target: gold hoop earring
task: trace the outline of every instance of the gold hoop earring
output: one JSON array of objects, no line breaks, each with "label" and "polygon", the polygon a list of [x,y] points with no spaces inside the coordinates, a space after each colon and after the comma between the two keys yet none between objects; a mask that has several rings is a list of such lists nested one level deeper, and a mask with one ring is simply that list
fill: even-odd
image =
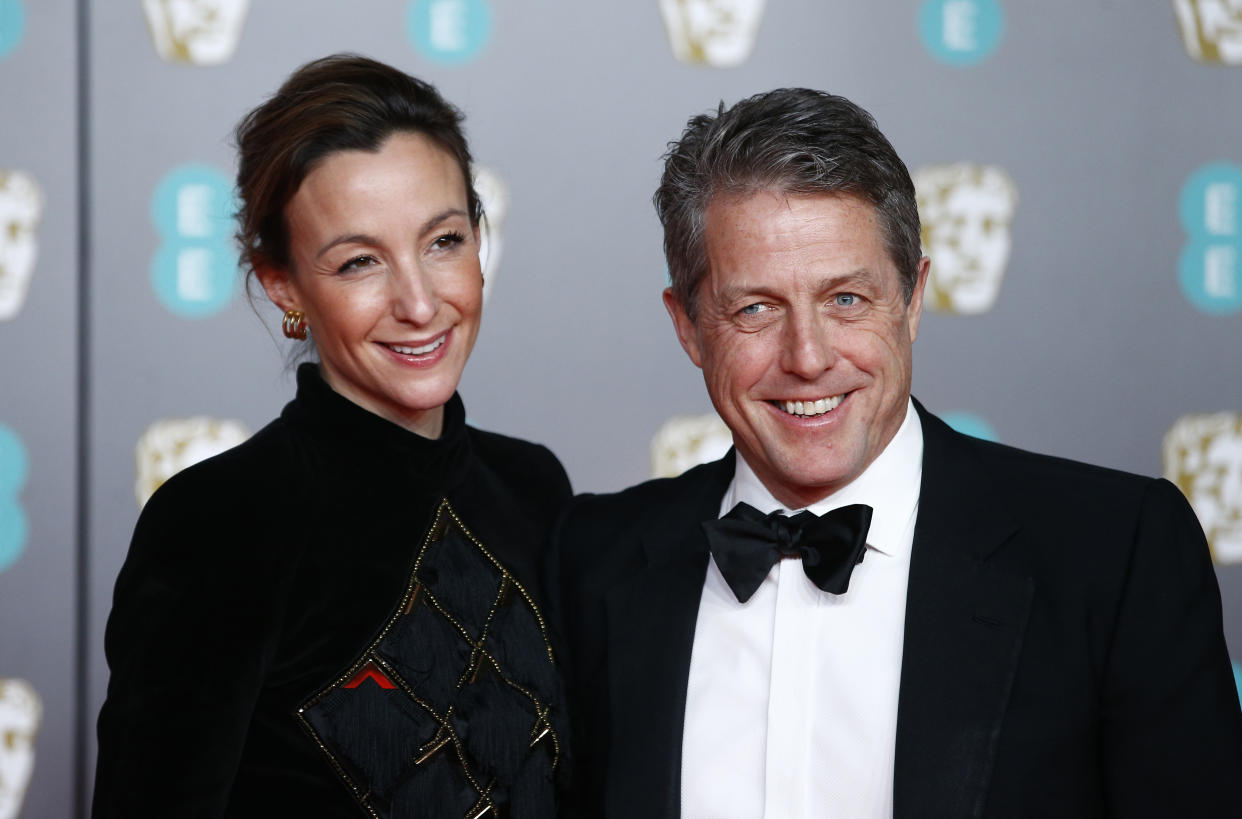
[{"label": "gold hoop earring", "polygon": [[282,323],[282,331],[285,336],[291,339],[303,340],[307,338],[307,325],[304,312],[291,309],[284,312]]}]

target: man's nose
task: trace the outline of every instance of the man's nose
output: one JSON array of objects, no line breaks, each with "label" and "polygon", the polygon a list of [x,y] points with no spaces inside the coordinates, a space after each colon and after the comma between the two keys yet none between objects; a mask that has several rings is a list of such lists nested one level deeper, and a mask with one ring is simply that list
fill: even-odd
[{"label": "man's nose", "polygon": [[836,354],[832,337],[832,329],[828,320],[817,315],[794,313],[789,319],[785,327],[784,347],[782,353],[782,366],[786,371],[808,380],[813,379],[836,362]]}]

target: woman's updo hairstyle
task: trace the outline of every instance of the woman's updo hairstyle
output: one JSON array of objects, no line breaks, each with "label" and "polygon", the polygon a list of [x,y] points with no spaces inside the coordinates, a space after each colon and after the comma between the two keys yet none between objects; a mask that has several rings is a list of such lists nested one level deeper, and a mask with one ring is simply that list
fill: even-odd
[{"label": "woman's updo hairstyle", "polygon": [[241,202],[238,234],[242,263],[249,279],[258,263],[287,270],[291,259],[285,209],[307,175],[327,156],[345,150],[377,151],[388,137],[397,132],[418,133],[428,138],[456,160],[464,179],[471,222],[477,227],[483,211],[472,181],[470,153],[461,126],[463,115],[432,86],[381,62],[351,54],[338,54],[313,61],[296,70],[271,98],[244,117],[235,130],[239,157],[237,187]]}]

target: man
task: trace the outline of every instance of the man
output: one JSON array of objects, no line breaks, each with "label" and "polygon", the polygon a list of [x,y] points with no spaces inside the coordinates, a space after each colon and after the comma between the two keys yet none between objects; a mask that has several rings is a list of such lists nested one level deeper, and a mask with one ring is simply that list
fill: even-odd
[{"label": "man", "polygon": [[663,295],[682,347],[703,373],[713,404],[732,432],[736,452],[677,478],[652,481],[615,495],[580,498],[564,519],[550,566],[551,596],[568,652],[568,686],[575,717],[576,816],[633,818],[1073,816],[1242,816],[1242,717],[1224,645],[1218,587],[1201,531],[1184,499],[1170,484],[1007,448],[958,435],[910,399],[911,345],[917,336],[929,261],[921,256],[914,190],[907,170],[868,114],[842,97],[787,88],[753,97],[717,114],[695,117],[668,155],[657,202],[673,284]]}]

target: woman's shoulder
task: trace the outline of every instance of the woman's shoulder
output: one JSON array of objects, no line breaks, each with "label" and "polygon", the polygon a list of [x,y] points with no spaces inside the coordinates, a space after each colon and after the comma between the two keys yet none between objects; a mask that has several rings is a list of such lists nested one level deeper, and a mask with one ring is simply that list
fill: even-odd
[{"label": "woman's shoulder", "polygon": [[143,507],[136,531],[136,538],[145,532],[162,532],[172,527],[192,538],[218,537],[228,529],[252,528],[269,516],[264,512],[283,506],[287,499],[298,493],[301,453],[295,437],[280,419],[276,419],[239,445],[183,469],[172,476],[157,489]]},{"label": "woman's shoulder", "polygon": [[182,487],[200,489],[217,483],[222,491],[242,484],[264,481],[274,475],[295,468],[291,460],[298,447],[295,437],[287,424],[277,417],[242,443],[182,469],[172,476],[156,491],[156,495],[183,491]]},{"label": "woman's shoulder", "polygon": [[567,501],[572,494],[568,477],[559,459],[548,447],[531,441],[494,432],[468,427],[474,455],[487,468],[496,473],[509,484],[536,490],[555,498],[560,502]]},{"label": "woman's shoulder", "polygon": [[156,490],[141,510],[114,592],[114,615],[119,622],[147,611],[147,605],[196,605],[216,612],[216,602],[249,599],[247,593],[258,588],[271,595],[275,584],[296,565],[304,538],[290,528],[289,513],[300,490],[288,459],[296,456],[296,443],[277,420],[238,446],[179,471]]},{"label": "woman's shoulder", "polygon": [[540,552],[555,521],[572,496],[569,479],[557,457],[545,446],[513,437],[470,428],[471,448],[474,465],[469,476],[450,494],[486,542],[509,543],[512,549],[502,549],[515,565],[518,553],[525,554],[525,559]]}]

